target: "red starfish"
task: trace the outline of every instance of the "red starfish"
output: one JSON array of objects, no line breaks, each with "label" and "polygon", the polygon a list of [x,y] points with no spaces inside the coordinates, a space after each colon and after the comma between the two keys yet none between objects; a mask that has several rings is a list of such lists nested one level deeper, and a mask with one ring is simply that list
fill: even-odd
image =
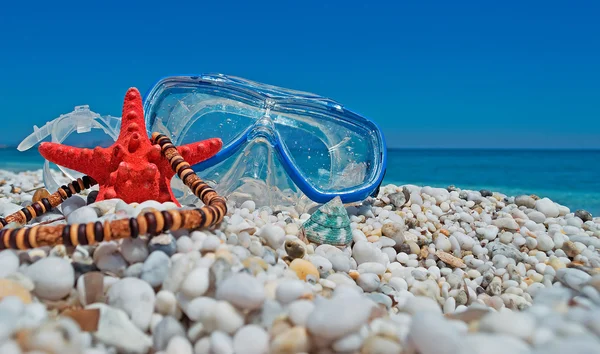
[{"label": "red starfish", "polygon": [[[119,198],[128,203],[155,200],[161,202],[171,201],[180,206],[174,196],[170,187],[170,182],[175,173],[166,159],[161,154],[160,146],[152,144],[148,137],[145,127],[141,95],[136,88],[130,88],[125,97],[123,108],[120,134],[116,142],[108,148],[97,147],[93,149],[78,148],[55,143],[44,142],[40,145],[39,150],[42,156],[50,161],[62,166],[78,171],[95,179],[100,187],[97,201],[114,198]],[[178,147],[178,151],[189,164],[193,165],[207,159],[217,153],[222,148],[222,141],[218,137]]]}]

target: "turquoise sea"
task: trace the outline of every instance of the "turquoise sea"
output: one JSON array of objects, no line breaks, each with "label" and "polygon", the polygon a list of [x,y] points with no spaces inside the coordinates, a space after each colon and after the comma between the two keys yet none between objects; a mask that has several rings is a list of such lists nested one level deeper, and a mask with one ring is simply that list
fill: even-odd
[{"label": "turquoise sea", "polygon": [[[388,154],[388,167],[384,183],[427,185],[438,187],[445,187],[452,185],[465,189],[487,189],[511,195],[526,194],[535,194],[541,197],[547,197],[574,210],[579,209],[586,209],[595,216],[600,216],[600,150],[498,150],[446,149],[389,149]],[[38,169],[42,167],[44,161],[35,148],[21,153],[14,148],[0,150],[0,169],[15,171]]]}]

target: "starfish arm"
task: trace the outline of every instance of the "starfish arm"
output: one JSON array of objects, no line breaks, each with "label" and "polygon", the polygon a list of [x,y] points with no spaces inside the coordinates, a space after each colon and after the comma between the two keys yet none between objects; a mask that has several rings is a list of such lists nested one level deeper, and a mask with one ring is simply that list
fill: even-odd
[{"label": "starfish arm", "polygon": [[219,138],[213,138],[185,145],[178,147],[178,150],[182,157],[192,166],[201,162],[215,155],[221,149],[222,145],[222,140]]},{"label": "starfish arm", "polygon": [[104,174],[102,170],[109,162],[104,153],[105,149],[97,147],[96,149],[77,148],[56,143],[44,142],[39,145],[39,151],[42,156],[48,160],[59,165],[82,173],[95,178],[99,183]]}]

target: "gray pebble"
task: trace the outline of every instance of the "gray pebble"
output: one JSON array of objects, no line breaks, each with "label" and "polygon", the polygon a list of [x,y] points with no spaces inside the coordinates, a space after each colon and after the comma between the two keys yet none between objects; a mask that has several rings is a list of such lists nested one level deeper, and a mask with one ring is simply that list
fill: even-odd
[{"label": "gray pebble", "polygon": [[378,275],[373,273],[362,273],[364,274],[360,274],[357,280],[357,285],[361,287],[364,291],[369,292],[376,291],[380,284],[380,280]]},{"label": "gray pebble", "polygon": [[140,238],[127,238],[122,241],[121,246],[121,253],[127,262],[131,264],[135,263],[142,262],[147,258],[149,253],[148,248],[144,239]]},{"label": "gray pebble", "polygon": [[526,195],[521,195],[516,197],[514,203],[518,206],[522,207],[521,206],[525,207],[529,209],[534,209],[536,204],[534,199],[530,196]]},{"label": "gray pebble", "polygon": [[176,240],[172,235],[168,234],[162,234],[152,238],[149,244],[148,249],[149,252],[152,253],[156,251],[160,251],[163,252],[170,257],[171,256],[176,253],[177,247]]},{"label": "gray pebble", "polygon": [[148,257],[143,263],[142,272],[140,278],[148,283],[153,287],[160,286],[168,275],[171,264],[171,260],[167,254],[163,252],[152,252]]},{"label": "gray pebble", "polygon": [[88,206],[83,206],[74,210],[68,214],[67,219],[67,224],[84,224],[97,221],[98,217],[97,211],[93,208]]},{"label": "gray pebble", "polygon": [[491,254],[495,255],[500,254],[506,257],[511,258],[520,263],[523,259],[523,256],[519,250],[514,245],[510,244],[504,244],[500,242],[490,242],[485,246],[490,250]]},{"label": "gray pebble", "polygon": [[591,279],[591,276],[585,272],[578,269],[572,268],[561,268],[556,271],[556,276],[561,283],[566,286],[572,289],[577,290],[581,290],[582,286]]},{"label": "gray pebble", "polygon": [[406,189],[402,189],[404,190],[401,192],[389,194],[388,197],[390,201],[395,207],[399,209],[403,207],[407,202],[410,198],[410,195]]},{"label": "gray pebble", "polygon": [[81,197],[82,196],[76,195],[74,195],[67,199],[59,206],[63,215],[66,217],[72,212],[75,210],[87,205],[86,200]]},{"label": "gray pebble", "polygon": [[0,204],[0,215],[4,217],[17,212],[23,208],[22,206],[12,203],[7,202],[3,202],[1,203]]},{"label": "gray pebble", "polygon": [[133,277],[138,278],[141,276],[143,269],[143,263],[137,263],[130,265],[126,270],[124,274],[125,277]]},{"label": "gray pebble", "polygon": [[580,209],[575,212],[575,216],[580,218],[583,222],[590,221],[594,220],[593,219],[592,215],[588,211]]},{"label": "gray pebble", "polygon": [[88,205],[94,203],[96,200],[99,192],[94,190],[95,191],[90,191],[87,196],[86,201],[86,202]]},{"label": "gray pebble", "polygon": [[185,330],[183,326],[179,322],[177,319],[171,316],[165,316],[156,326],[153,331],[153,348],[158,351],[164,350],[166,349],[170,339],[173,337],[178,336],[186,337]]},{"label": "gray pebble", "polygon": [[493,193],[492,192],[488,190],[483,189],[479,191],[481,192],[480,193],[482,197],[489,197],[493,196]]}]

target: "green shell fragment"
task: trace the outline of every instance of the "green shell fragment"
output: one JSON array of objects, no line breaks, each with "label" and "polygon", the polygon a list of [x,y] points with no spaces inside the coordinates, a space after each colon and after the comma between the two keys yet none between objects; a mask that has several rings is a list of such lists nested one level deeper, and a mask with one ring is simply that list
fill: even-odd
[{"label": "green shell fragment", "polygon": [[311,242],[319,244],[328,244],[337,246],[348,245],[352,240],[352,230],[350,226],[350,220],[347,212],[339,196],[335,198],[323,205],[316,211],[311,216],[303,225],[303,229],[306,237]]}]

